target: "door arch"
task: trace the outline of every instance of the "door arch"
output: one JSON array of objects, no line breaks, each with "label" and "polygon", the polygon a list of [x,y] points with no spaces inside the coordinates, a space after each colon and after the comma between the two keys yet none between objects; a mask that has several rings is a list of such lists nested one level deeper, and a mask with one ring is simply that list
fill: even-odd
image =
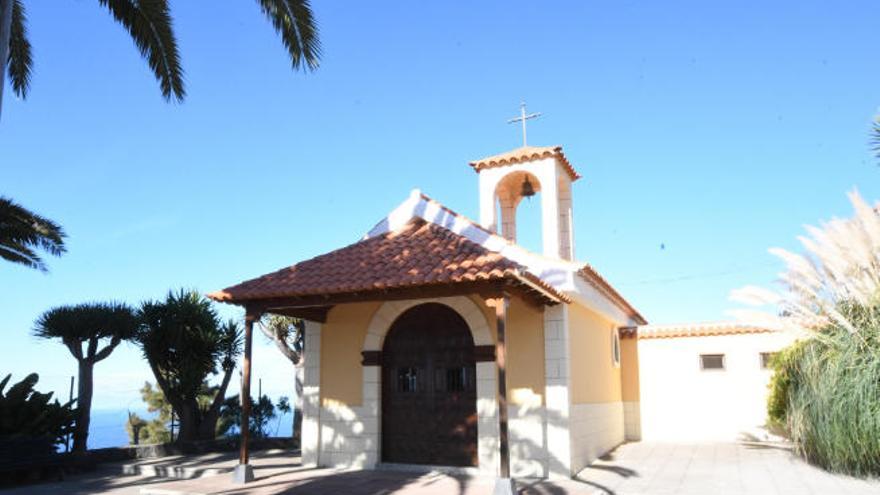
[{"label": "door arch", "polygon": [[477,413],[476,372],[473,337],[466,321],[455,311],[446,305],[437,303],[424,303],[408,309],[395,320],[385,337],[382,353],[382,462],[460,466],[477,466]]}]

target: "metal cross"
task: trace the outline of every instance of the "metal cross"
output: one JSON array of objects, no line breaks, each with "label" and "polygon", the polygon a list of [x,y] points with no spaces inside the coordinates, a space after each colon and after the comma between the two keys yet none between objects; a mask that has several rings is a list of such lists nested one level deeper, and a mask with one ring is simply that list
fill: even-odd
[{"label": "metal cross", "polygon": [[542,115],[541,113],[526,114],[526,106],[525,102],[521,102],[520,108],[521,110],[520,116],[515,118],[509,119],[506,123],[511,123],[522,122],[523,147],[527,146],[527,139],[526,122],[527,120],[536,118]]}]

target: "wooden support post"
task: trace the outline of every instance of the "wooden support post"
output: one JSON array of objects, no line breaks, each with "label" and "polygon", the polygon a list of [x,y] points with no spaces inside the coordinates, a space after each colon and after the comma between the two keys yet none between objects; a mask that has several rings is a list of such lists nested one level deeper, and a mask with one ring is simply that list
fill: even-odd
[{"label": "wooden support post", "polygon": [[245,483],[253,480],[253,472],[249,463],[249,422],[251,409],[250,398],[251,364],[253,325],[260,317],[259,313],[250,308],[246,308],[244,340],[244,350],[242,371],[241,396],[240,453],[239,463],[234,473],[234,480],[239,483]]},{"label": "wooden support post", "polygon": [[[508,429],[507,388],[506,377],[506,331],[507,315],[509,304],[509,298],[506,294],[495,300],[496,330],[497,334],[496,345],[496,359],[498,378],[499,451],[500,459],[500,483],[512,487],[510,479],[510,459]],[[498,485],[495,492],[498,493]]]}]

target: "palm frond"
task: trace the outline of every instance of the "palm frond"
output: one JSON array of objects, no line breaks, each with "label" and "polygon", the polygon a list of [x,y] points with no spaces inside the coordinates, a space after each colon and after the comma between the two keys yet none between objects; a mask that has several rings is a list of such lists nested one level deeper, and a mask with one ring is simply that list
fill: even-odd
[{"label": "palm frond", "polygon": [[145,58],[159,83],[163,95],[166,100],[182,101],[185,96],[183,74],[171,17],[167,0],[99,0],[100,4],[107,7],[111,14],[128,32],[141,54]]},{"label": "palm frond", "polygon": [[116,341],[132,338],[138,328],[139,323],[134,310],[124,303],[112,302],[100,303],[86,303],[73,306],[62,306],[51,309],[43,313],[35,323],[33,331],[35,336],[43,338],[58,338],[63,340],[84,342],[93,339],[109,338]]},{"label": "palm frond", "polygon": [[321,50],[317,24],[315,20],[308,0],[259,0],[263,13],[268,17],[276,31],[281,37],[283,43],[288,52],[292,65],[295,70],[305,67],[309,70],[314,70],[319,66]]},{"label": "palm frond", "polygon": [[44,271],[47,269],[44,262],[34,249],[39,249],[45,251],[54,256],[59,256],[67,251],[63,240],[66,236],[62,228],[54,222],[48,219],[30,211],[8,198],[0,197],[0,258]]},{"label": "palm frond", "polygon": [[22,0],[13,0],[9,46],[8,61],[8,72],[14,93],[22,99],[26,98],[29,89],[33,63],[31,52],[31,45],[27,37],[27,30],[26,26],[27,20],[25,9]]},{"label": "palm frond", "polygon": [[166,397],[170,400],[187,400],[197,398],[203,383],[209,375],[215,374],[234,360],[240,350],[240,331],[234,321],[223,325],[208,300],[195,291],[182,290],[175,292],[169,292],[164,301],[151,301],[142,304],[139,313],[141,326],[136,339],[152,369]]},{"label": "palm frond", "polygon": [[23,265],[29,268],[36,269],[45,272],[49,270],[40,257],[32,250],[19,244],[8,243],[4,243],[0,245],[0,258],[7,261]]}]

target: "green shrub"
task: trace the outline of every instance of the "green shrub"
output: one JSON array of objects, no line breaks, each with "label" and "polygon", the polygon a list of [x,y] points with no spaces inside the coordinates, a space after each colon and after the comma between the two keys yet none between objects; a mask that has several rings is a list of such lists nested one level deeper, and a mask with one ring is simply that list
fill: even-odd
[{"label": "green shrub", "polygon": [[780,351],[773,358],[771,364],[773,371],[769,385],[767,411],[769,426],[775,429],[786,429],[788,400],[794,371],[794,366],[797,361],[797,356],[803,352],[805,342],[799,341]]},{"label": "green shrub", "polygon": [[[256,402],[252,396],[250,402],[251,411],[249,419],[249,433],[252,438],[264,438],[270,436],[269,422],[277,417],[276,407],[268,396],[264,394]],[[236,437],[240,435],[240,428],[242,411],[239,396],[236,395],[225,399],[218,424],[218,434],[230,437]]]},{"label": "green shrub", "polygon": [[[165,422],[158,418],[147,420],[134,413],[129,413],[129,419],[124,426],[128,434],[130,444],[134,445],[153,444],[161,444],[171,442],[171,433]],[[135,439],[135,433],[137,433],[137,439]]]},{"label": "green shrub", "polygon": [[771,425],[782,423],[800,454],[812,461],[832,470],[859,475],[880,475],[880,203],[870,205],[854,190],[849,195],[855,213],[851,218],[837,218],[821,223],[819,227],[807,227],[807,235],[798,238],[805,250],[800,254],[777,248],[769,249],[787,265],[779,279],[781,291],[752,286],[744,287],[731,292],[731,299],[753,306],[764,307],[760,311],[741,310],[736,312],[743,318],[810,336],[804,341],[785,353],[776,365],[777,373],[772,382],[768,411]]},{"label": "green shrub", "polygon": [[32,373],[19,382],[13,385],[3,393],[12,376],[8,374],[0,383],[0,444],[14,444],[18,445],[31,440],[44,442],[45,454],[54,452],[53,444],[63,444],[67,435],[72,431],[74,420],[74,411],[70,403],[62,405],[57,400],[51,401],[53,393],[40,393],[34,389],[39,378],[36,373]]},{"label": "green shrub", "polygon": [[812,462],[831,470],[856,475],[880,475],[880,305],[865,306],[846,304],[840,310],[859,330],[853,333],[839,325],[831,324],[811,338],[800,343],[785,352],[776,364],[777,374],[773,380],[768,411],[772,420],[783,421],[798,452]]}]

